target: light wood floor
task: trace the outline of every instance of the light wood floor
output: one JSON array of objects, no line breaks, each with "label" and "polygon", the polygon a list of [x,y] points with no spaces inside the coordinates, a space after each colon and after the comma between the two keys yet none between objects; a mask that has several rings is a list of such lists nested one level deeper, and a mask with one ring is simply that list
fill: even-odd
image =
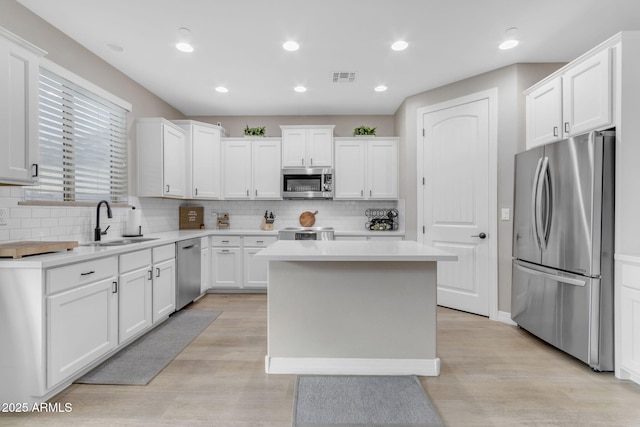
[{"label": "light wood floor", "polygon": [[[71,413],[37,414],[0,414],[0,425],[15,426],[215,426],[228,427],[290,426],[295,376],[286,375],[265,375],[264,358],[266,351],[266,295],[208,295],[188,308],[196,310],[223,310],[222,314],[147,386],[72,385],[52,401],[72,404]],[[615,379],[611,373],[594,373],[585,365],[542,343],[516,327],[448,309],[438,308],[438,355],[441,360],[441,375],[437,377],[421,377],[422,384],[447,426],[640,426],[640,385]]]}]

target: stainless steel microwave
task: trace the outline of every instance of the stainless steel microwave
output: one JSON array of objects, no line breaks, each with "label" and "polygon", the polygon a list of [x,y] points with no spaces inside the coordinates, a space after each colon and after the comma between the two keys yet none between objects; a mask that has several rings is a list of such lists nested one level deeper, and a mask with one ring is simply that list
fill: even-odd
[{"label": "stainless steel microwave", "polygon": [[333,199],[332,168],[292,168],[282,170],[283,183],[282,194],[283,199]]}]

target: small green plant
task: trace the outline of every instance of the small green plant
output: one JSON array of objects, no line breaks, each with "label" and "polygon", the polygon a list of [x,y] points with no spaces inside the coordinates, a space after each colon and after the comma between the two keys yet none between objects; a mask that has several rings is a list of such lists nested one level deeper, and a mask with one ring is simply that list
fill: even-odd
[{"label": "small green plant", "polygon": [[372,128],[364,126],[360,126],[360,127],[355,128],[353,132],[353,135],[376,135],[376,128],[374,127]]},{"label": "small green plant", "polygon": [[249,128],[247,124],[244,130],[244,135],[251,136],[264,136],[266,132],[266,126],[260,127]]}]

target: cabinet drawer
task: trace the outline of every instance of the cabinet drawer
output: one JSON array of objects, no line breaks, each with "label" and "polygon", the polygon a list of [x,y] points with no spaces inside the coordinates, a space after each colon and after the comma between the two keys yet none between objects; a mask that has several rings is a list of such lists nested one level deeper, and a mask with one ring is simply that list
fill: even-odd
[{"label": "cabinet drawer", "polygon": [[78,286],[115,276],[118,274],[118,264],[117,257],[113,256],[111,257],[88,261],[47,270],[46,275],[46,290],[47,294],[51,294],[74,288]]},{"label": "cabinet drawer", "polygon": [[152,257],[151,249],[147,249],[140,251],[134,252],[122,255],[120,255],[119,260],[119,271],[121,274],[145,267],[150,266]]},{"label": "cabinet drawer", "polygon": [[241,246],[242,242],[242,238],[239,236],[211,236],[211,246]]},{"label": "cabinet drawer", "polygon": [[244,236],[244,246],[261,247],[265,247],[277,241],[277,236]]},{"label": "cabinet drawer", "polygon": [[153,263],[161,262],[162,261],[175,258],[176,254],[175,244],[170,244],[166,245],[152,248],[153,257]]}]

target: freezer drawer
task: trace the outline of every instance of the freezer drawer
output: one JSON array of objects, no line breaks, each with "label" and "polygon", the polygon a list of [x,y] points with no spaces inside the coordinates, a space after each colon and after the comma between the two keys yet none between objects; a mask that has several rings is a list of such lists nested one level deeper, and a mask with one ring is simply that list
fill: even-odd
[{"label": "freezer drawer", "polygon": [[607,319],[601,319],[600,300],[600,279],[565,273],[527,263],[515,261],[513,265],[512,310],[512,319],[522,328],[584,362],[588,364],[595,370],[609,371],[613,369],[612,350],[608,344],[610,336],[603,337],[602,334],[613,334],[608,327],[609,323]]}]

